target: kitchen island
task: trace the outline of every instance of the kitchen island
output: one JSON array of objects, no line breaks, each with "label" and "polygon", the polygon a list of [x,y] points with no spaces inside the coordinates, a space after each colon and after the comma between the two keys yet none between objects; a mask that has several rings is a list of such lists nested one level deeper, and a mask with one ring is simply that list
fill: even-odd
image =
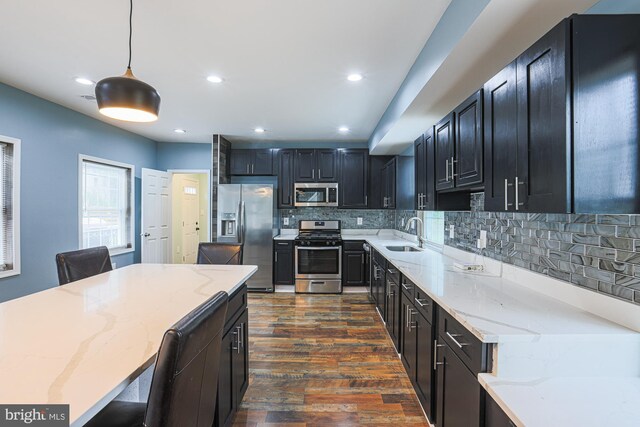
[{"label": "kitchen island", "polygon": [[0,304],[0,400],[3,404],[20,403],[47,404],[70,404],[70,425],[82,425],[122,391],[146,368],[153,363],[165,331],[189,312],[220,291],[231,294],[242,286],[257,270],[257,266],[135,264],[62,286],[50,289]]}]

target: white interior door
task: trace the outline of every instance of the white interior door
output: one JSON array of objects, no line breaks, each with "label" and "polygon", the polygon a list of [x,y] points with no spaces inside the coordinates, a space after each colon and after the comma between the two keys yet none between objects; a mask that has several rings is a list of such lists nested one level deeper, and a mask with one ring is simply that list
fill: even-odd
[{"label": "white interior door", "polygon": [[143,168],[141,185],[142,189],[141,239],[142,243],[141,253],[142,263],[169,263],[171,254],[170,234],[171,220],[171,175],[167,172]]},{"label": "white interior door", "polygon": [[199,240],[199,199],[200,195],[199,190],[199,181],[194,179],[184,178],[182,188],[182,219],[183,217],[182,230],[183,262],[187,264],[195,264]]}]

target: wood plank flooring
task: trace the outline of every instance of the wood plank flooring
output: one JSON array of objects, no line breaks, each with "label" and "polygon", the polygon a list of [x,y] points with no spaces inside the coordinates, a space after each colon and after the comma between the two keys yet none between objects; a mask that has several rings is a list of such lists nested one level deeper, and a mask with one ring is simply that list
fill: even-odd
[{"label": "wood plank flooring", "polygon": [[269,426],[282,425],[300,427],[323,425],[339,426],[376,425],[428,426],[410,382],[380,319],[366,294],[320,295],[276,294],[249,294],[250,385],[234,421],[234,426]]}]

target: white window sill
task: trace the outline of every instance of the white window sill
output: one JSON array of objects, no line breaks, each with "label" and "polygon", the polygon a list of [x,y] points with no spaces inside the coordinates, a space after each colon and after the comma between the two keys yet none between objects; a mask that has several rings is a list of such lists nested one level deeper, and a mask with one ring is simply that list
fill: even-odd
[{"label": "white window sill", "polygon": [[4,278],[14,276],[20,275],[20,270],[13,269],[15,270],[1,271],[0,274],[0,278]]},{"label": "white window sill", "polygon": [[116,256],[125,254],[135,252],[135,248],[117,248],[113,249],[109,249],[109,252],[110,256]]}]

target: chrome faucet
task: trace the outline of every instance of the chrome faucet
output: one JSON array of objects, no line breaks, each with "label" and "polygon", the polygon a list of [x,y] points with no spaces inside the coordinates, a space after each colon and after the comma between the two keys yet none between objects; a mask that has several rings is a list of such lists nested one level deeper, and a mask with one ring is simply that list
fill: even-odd
[{"label": "chrome faucet", "polygon": [[409,231],[410,230],[410,226],[412,222],[413,221],[417,222],[419,226],[417,230],[416,229],[418,240],[418,247],[423,249],[425,240],[423,236],[424,228],[424,224],[422,219],[418,217],[413,217],[409,219],[408,219],[405,227],[405,231]]}]

